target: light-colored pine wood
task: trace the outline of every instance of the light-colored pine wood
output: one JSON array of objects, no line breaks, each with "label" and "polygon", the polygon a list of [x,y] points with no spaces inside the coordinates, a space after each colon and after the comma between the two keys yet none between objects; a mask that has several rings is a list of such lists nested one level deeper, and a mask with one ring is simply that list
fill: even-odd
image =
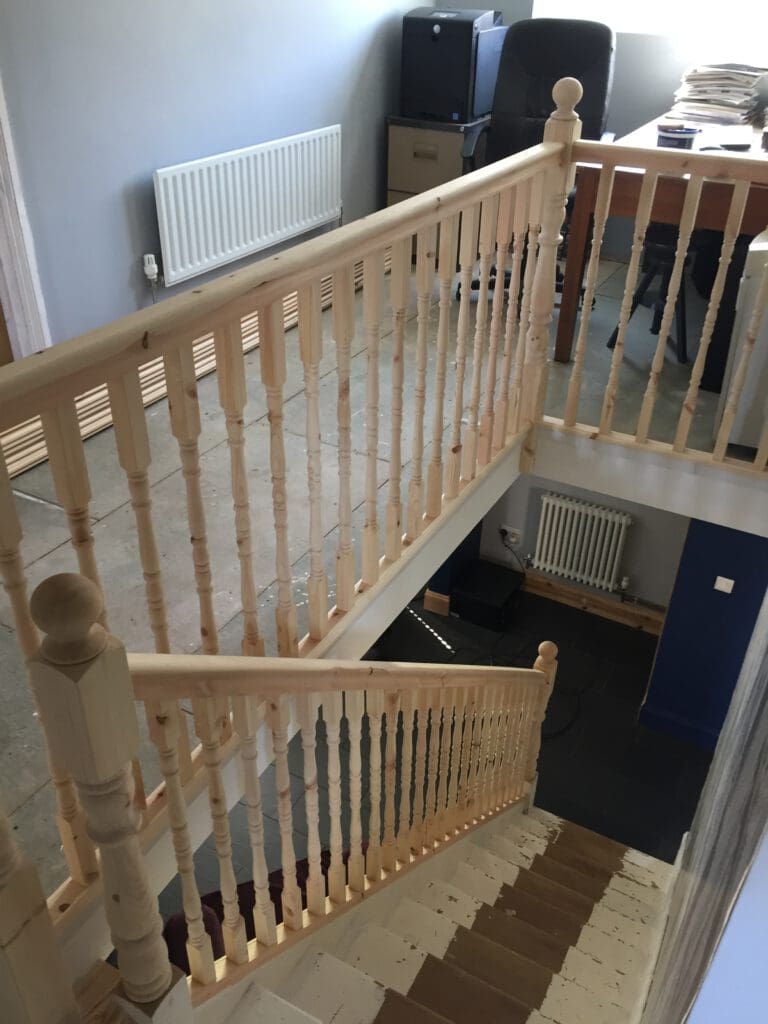
[{"label": "light-colored pine wood", "polygon": [[450,595],[438,593],[427,588],[424,593],[423,602],[424,609],[433,613],[447,617],[450,613]]},{"label": "light-colored pine wood", "polygon": [[326,730],[326,736],[328,767],[328,801],[330,825],[329,836],[330,863],[328,873],[328,895],[334,905],[343,905],[346,901],[346,873],[343,861],[343,839],[341,823],[341,770],[339,746],[340,740],[340,725],[343,714],[343,700],[341,692],[331,692],[323,695],[322,704],[322,712]]},{"label": "light-colored pine wood", "polygon": [[457,816],[459,801],[459,783],[461,771],[461,762],[463,735],[463,726],[465,717],[467,696],[467,690],[463,687],[456,691],[453,698],[454,712],[454,729],[452,741],[450,760],[450,780],[447,803],[447,807],[444,820],[444,831],[450,838],[459,826]]},{"label": "light-colored pine wood", "polygon": [[505,446],[509,423],[511,378],[519,324],[519,302],[521,282],[522,259],[528,220],[528,210],[530,199],[530,182],[524,181],[517,186],[514,193],[513,234],[510,246],[511,254],[510,277],[504,335],[504,344],[499,395],[494,411],[492,455],[497,454]]},{"label": "light-colored pine wood", "polygon": [[9,820],[0,811],[0,977],[2,981],[2,1019],[10,1024],[80,1024],[81,1019],[66,968],[63,962],[39,878],[35,866],[23,856],[14,839]]},{"label": "light-colored pine wood", "polygon": [[272,733],[273,749],[275,757],[275,781],[281,848],[282,887],[281,900],[284,927],[290,931],[298,931],[303,927],[302,900],[296,874],[296,858],[293,840],[294,829],[293,824],[288,756],[288,732],[290,713],[287,698],[279,697],[268,701],[267,720]]},{"label": "light-colored pine wood", "polygon": [[365,514],[362,543],[362,585],[370,588],[379,578],[379,538],[377,504],[378,473],[379,403],[379,352],[380,348],[384,266],[383,250],[364,258],[363,319],[367,358],[366,415],[366,465],[365,488]]},{"label": "light-colored pine wood", "polygon": [[382,863],[381,846],[381,824],[382,766],[381,744],[382,722],[385,708],[383,691],[374,689],[366,691],[366,708],[370,735],[369,773],[370,813],[368,835],[368,846],[366,854],[366,878],[373,883],[380,880]]},{"label": "light-colored pine wood", "polygon": [[724,458],[732,429],[739,407],[751,360],[761,325],[768,309],[768,263],[765,263],[749,321],[745,338],[736,362],[713,452],[713,461],[720,461]]},{"label": "light-colored pine wood", "polygon": [[139,749],[139,733],[130,676],[124,647],[98,624],[103,614],[103,601],[99,587],[81,575],[61,574],[44,581],[32,595],[31,608],[34,621],[45,636],[38,655],[30,663],[30,679],[42,715],[47,723],[53,762],[60,764],[74,779],[87,820],[88,832],[100,849],[105,912],[119,960],[126,996],[140,1003],[161,999],[171,983],[171,970],[161,933],[162,925],[139,846],[131,764]]},{"label": "light-colored pine wood", "polygon": [[401,492],[402,456],[403,393],[405,361],[404,343],[410,294],[412,240],[410,236],[393,245],[391,256],[390,291],[393,323],[392,332],[391,421],[389,464],[389,489],[385,522],[385,558],[390,564],[399,558],[402,548],[402,497]]},{"label": "light-colored pine wood", "polygon": [[768,465],[768,416],[762,432],[755,458],[753,464],[755,469],[759,471],[764,471]]},{"label": "light-colored pine wood", "polygon": [[508,256],[513,234],[514,190],[505,190],[499,195],[496,229],[496,284],[494,289],[489,332],[488,358],[482,411],[479,427],[477,464],[482,468],[487,464],[491,459],[494,427],[495,392],[498,369],[498,357],[499,341],[501,337],[504,305],[504,283]]},{"label": "light-colored pine wood", "polygon": [[513,378],[510,390],[510,407],[507,436],[508,440],[517,431],[524,428],[522,405],[523,370],[526,354],[526,339],[530,322],[531,300],[538,256],[538,244],[541,231],[541,219],[544,189],[544,180],[539,176],[531,182],[531,186],[526,243],[526,260],[517,330],[517,344],[515,354]]},{"label": "light-colored pine wood", "polygon": [[243,769],[244,793],[249,839],[252,857],[252,866],[255,902],[253,912],[255,935],[258,942],[265,946],[273,946],[277,941],[275,909],[270,897],[268,871],[266,858],[261,786],[259,774],[257,732],[261,718],[255,697],[250,696],[232,697],[233,722],[240,741],[240,756]]},{"label": "light-colored pine wood", "polygon": [[297,716],[301,731],[307,830],[307,848],[308,876],[306,885],[307,907],[310,913],[321,916],[326,913],[326,886],[321,864],[322,848],[319,829],[319,793],[316,754],[316,729],[319,701],[316,695],[309,694],[296,697]]},{"label": "light-colored pine wood", "polygon": [[459,251],[460,279],[460,300],[457,329],[453,414],[449,452],[446,464],[445,497],[449,500],[458,496],[462,457],[462,421],[464,409],[464,384],[466,369],[466,357],[471,321],[471,285],[477,252],[477,236],[479,221],[479,206],[468,206],[461,211],[461,219]]},{"label": "light-colored pine wood", "polygon": [[645,241],[645,237],[650,218],[658,175],[649,171],[644,174],[635,219],[632,249],[625,281],[625,288],[620,310],[616,343],[614,348],[602,407],[599,433],[605,435],[611,432],[618,390],[619,374],[623,358],[624,344]]},{"label": "light-colored pine wood", "polygon": [[634,167],[671,175],[681,176],[692,174],[716,181],[746,181],[768,186],[768,165],[761,159],[755,159],[753,155],[742,157],[709,152],[694,152],[668,148],[651,149],[613,143],[609,144],[579,139],[571,146],[572,161],[602,165],[605,161],[621,167]]},{"label": "light-colored pine wood", "polygon": [[458,216],[440,222],[438,264],[439,288],[439,312],[438,319],[433,421],[431,450],[427,473],[426,517],[429,521],[439,516],[442,506],[443,482],[443,443],[445,408],[446,376],[448,345],[451,331],[452,291],[454,282],[458,248],[459,226]]},{"label": "light-colored pine wood", "polygon": [[502,699],[503,695],[499,686],[492,687],[493,698],[491,724],[489,743],[489,759],[486,768],[486,775],[484,783],[483,814],[488,816],[494,808],[495,783],[497,774],[500,768],[502,731],[503,731]]},{"label": "light-colored pine wood", "polygon": [[461,829],[469,819],[469,806],[471,798],[471,786],[476,745],[478,738],[476,731],[478,727],[478,701],[480,686],[474,685],[468,689],[461,756],[460,774],[455,825],[457,829]]},{"label": "light-colored pine wood", "polygon": [[319,279],[299,291],[299,336],[300,354],[304,370],[304,381],[306,405],[307,468],[309,497],[310,569],[308,580],[308,601],[309,635],[312,640],[320,640],[328,630],[328,587],[323,551],[322,467],[319,392],[319,365],[322,358],[322,306]]},{"label": "light-colored pine wood", "polygon": [[415,702],[415,694],[413,690],[406,690],[401,695],[403,741],[401,755],[401,771],[400,802],[398,812],[398,824],[396,845],[397,859],[401,864],[408,863],[410,856],[411,792],[413,781],[413,737]]},{"label": "light-colored pine wood", "polygon": [[749,194],[749,183],[739,182],[734,185],[732,198],[724,231],[717,272],[714,280],[688,387],[681,411],[673,445],[675,451],[684,452],[697,403],[699,391],[710,343],[713,335],[732,257]]},{"label": "light-colored pine wood", "polygon": [[286,378],[285,339],[281,310],[277,304],[259,309],[260,344],[259,348],[261,375],[266,394],[270,432],[270,457],[276,549],[276,573],[278,584],[278,603],[275,611],[278,653],[285,657],[294,657],[298,654],[297,613],[293,599],[290,552],[288,536],[288,507],[284,434],[283,390]]},{"label": "light-colored pine wood", "polygon": [[338,396],[337,403],[339,479],[339,539],[336,560],[336,606],[340,612],[350,611],[354,603],[356,575],[354,553],[352,545],[351,459],[352,444],[351,437],[350,374],[351,345],[355,332],[354,280],[352,266],[339,270],[333,277],[333,329],[337,355]]},{"label": "light-colored pine wood", "polygon": [[412,854],[417,857],[422,856],[424,845],[424,823],[426,774],[427,726],[429,714],[429,695],[425,690],[417,694],[415,703],[416,717],[416,742],[414,772],[414,795],[410,836],[410,849]]},{"label": "light-colored pine wood", "polygon": [[196,733],[201,743],[207,776],[209,803],[218,865],[224,917],[222,924],[225,952],[228,959],[235,963],[245,963],[248,957],[245,924],[239,910],[236,879],[232,859],[232,847],[225,789],[222,772],[221,740],[229,730],[229,702],[225,697],[211,698],[195,698],[192,703]]},{"label": "light-colored pine wood", "polygon": [[241,324],[233,323],[216,329],[214,334],[219,400],[225,416],[230,457],[230,470],[235,533],[240,571],[240,588],[243,620],[242,653],[248,655],[257,656],[265,654],[264,641],[259,629],[257,590],[254,577],[250,501],[246,460],[244,421],[247,396]]},{"label": "light-colored pine wood", "polygon": [[181,887],[183,910],[187,928],[186,948],[192,980],[202,984],[211,984],[216,976],[211,941],[204,927],[200,896],[196,881],[192,846],[187,817],[187,810],[179,761],[179,707],[176,702],[168,701],[145,707],[150,738],[157,749],[160,768],[164,779],[170,829]]},{"label": "light-colored pine wood", "polygon": [[361,812],[362,790],[361,735],[362,718],[364,711],[364,694],[360,691],[354,692],[348,690],[345,694],[345,715],[347,719],[350,750],[349,757],[350,851],[347,866],[349,888],[354,893],[363,893],[365,888],[365,862],[362,850],[362,831]]},{"label": "light-colored pine wood", "polygon": [[498,207],[498,198],[493,196],[483,201],[481,206],[479,236],[479,286],[475,317],[472,371],[467,425],[464,434],[460,482],[465,484],[473,479],[476,473],[480,400],[483,360],[488,328],[488,298],[491,262],[493,257],[493,244],[497,221]]},{"label": "light-colored pine wood", "polygon": [[424,508],[423,479],[424,431],[426,392],[426,381],[431,305],[435,276],[436,250],[436,225],[422,230],[417,237],[416,277],[417,311],[416,365],[413,392],[413,436],[405,537],[406,543],[412,543],[421,533]]},{"label": "light-colored pine wood", "polygon": [[595,615],[630,626],[656,636],[661,635],[665,618],[665,611],[658,609],[634,604],[628,601],[621,601],[616,596],[600,594],[582,586],[568,583],[561,579],[555,578],[533,569],[528,569],[522,587],[530,593],[539,595],[556,602],[581,609]]},{"label": "light-colored pine wood", "polygon": [[526,770],[526,780],[530,783],[534,780],[537,770],[537,765],[541,744],[541,732],[547,708],[554,686],[558,663],[557,659],[558,649],[552,641],[544,641],[539,645],[537,658],[534,663],[534,668],[543,673],[545,684],[538,692],[530,723],[530,737]]},{"label": "light-colored pine wood", "polygon": [[509,769],[509,738],[513,693],[508,689],[500,688],[499,719],[499,727],[496,758],[490,796],[489,813],[493,813],[503,806],[504,798],[503,799],[504,782]]},{"label": "light-colored pine wood", "polygon": [[430,851],[434,849],[435,841],[435,825],[437,809],[439,774],[440,739],[443,710],[443,695],[438,691],[432,691],[429,696],[429,712],[430,732],[427,765],[427,782],[423,833],[424,839],[424,846]]},{"label": "light-colored pine wood", "polygon": [[566,401],[564,421],[567,425],[573,425],[576,421],[589,333],[590,320],[597,287],[600,260],[606,222],[610,205],[616,168],[610,164],[602,167],[596,197],[591,248],[581,312],[579,331],[573,355],[573,363]]},{"label": "light-colored pine wood", "polygon": [[200,457],[198,441],[201,430],[200,415],[192,350],[188,345],[176,350],[164,358],[168,395],[171,430],[178,444],[182,470],[186,491],[187,512],[193,557],[195,581],[200,612],[200,630],[203,652],[214,655],[218,650],[218,637],[213,602],[213,589],[207,537],[207,527],[201,483]]},{"label": "light-colored pine wood", "polygon": [[487,733],[489,724],[488,709],[489,689],[487,685],[481,685],[478,689],[475,701],[475,712],[471,754],[468,773],[468,790],[467,811],[469,819],[480,817],[480,805],[483,758],[486,746]]},{"label": "light-colored pine wood", "polygon": [[397,764],[397,734],[399,715],[400,693],[396,691],[385,695],[385,729],[384,792],[384,823],[381,858],[383,868],[387,871],[395,871],[397,858],[395,834],[395,795]]},{"label": "light-colored pine wood", "polygon": [[432,837],[435,843],[442,843],[447,833],[446,818],[447,814],[448,788],[450,770],[449,765],[451,746],[451,732],[454,719],[455,707],[455,702],[458,691],[453,690],[443,696],[442,702],[442,728],[440,742],[436,811],[432,831]]},{"label": "light-colored pine wood", "polygon": [[666,345],[674,317],[680,288],[684,286],[684,267],[699,205],[703,181],[701,177],[693,176],[688,180],[679,226],[677,247],[668,286],[656,347],[652,361],[649,377],[640,411],[636,433],[637,444],[643,444],[647,441],[664,362]]}]

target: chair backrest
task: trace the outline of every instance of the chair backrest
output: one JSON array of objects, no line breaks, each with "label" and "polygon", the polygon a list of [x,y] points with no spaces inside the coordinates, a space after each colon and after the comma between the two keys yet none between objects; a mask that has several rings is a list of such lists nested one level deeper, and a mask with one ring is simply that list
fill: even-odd
[{"label": "chair backrest", "polygon": [[577,78],[583,85],[584,95],[578,109],[583,123],[582,138],[599,139],[604,129],[613,75],[615,38],[611,29],[604,24],[585,20],[536,18],[515,23],[508,30],[502,51],[484,162],[489,163],[525,149],[542,141],[544,126],[549,113],[551,92],[556,81],[567,76]]}]

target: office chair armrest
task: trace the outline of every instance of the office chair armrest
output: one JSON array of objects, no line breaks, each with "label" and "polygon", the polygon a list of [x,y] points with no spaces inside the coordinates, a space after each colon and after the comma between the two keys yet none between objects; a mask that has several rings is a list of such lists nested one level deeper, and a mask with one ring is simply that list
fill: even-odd
[{"label": "office chair armrest", "polygon": [[[465,133],[464,138],[461,155],[466,169],[472,170],[475,169],[475,156],[478,142],[483,134],[489,130],[490,125],[486,122],[485,124],[474,126]],[[469,164],[467,169],[466,165]]]},{"label": "office chair armrest", "polygon": [[606,131],[602,133],[600,140],[601,143],[614,143],[616,136],[615,132]]}]

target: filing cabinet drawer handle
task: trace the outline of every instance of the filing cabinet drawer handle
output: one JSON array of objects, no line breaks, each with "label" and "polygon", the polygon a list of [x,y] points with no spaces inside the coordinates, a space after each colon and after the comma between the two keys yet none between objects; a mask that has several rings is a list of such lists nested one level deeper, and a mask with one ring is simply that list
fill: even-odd
[{"label": "filing cabinet drawer handle", "polygon": [[414,143],[413,148],[413,158],[415,159],[437,161],[438,157],[438,148],[435,144],[418,143]]}]

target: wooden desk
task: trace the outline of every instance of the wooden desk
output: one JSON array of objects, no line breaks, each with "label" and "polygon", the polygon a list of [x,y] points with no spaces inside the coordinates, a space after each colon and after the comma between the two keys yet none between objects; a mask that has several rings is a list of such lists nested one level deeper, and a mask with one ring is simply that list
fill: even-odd
[{"label": "wooden desk", "polygon": [[[568,249],[554,355],[555,361],[570,362],[581,287],[589,248],[592,220],[601,168],[582,164],[577,170],[575,200],[569,228]],[[732,185],[718,182],[705,182],[696,220],[696,227],[723,231],[732,194]],[[679,225],[687,181],[683,178],[663,176],[658,179],[651,221]],[[635,217],[643,175],[640,170],[616,168],[609,214],[614,216]],[[753,145],[750,155],[768,155],[759,149],[759,136],[750,132],[747,127],[705,126],[694,142],[694,150],[751,137]],[[750,191],[741,228],[742,234],[754,236],[768,227],[768,188],[753,185]],[[656,148],[658,118],[623,138],[617,144],[641,147]]]}]

